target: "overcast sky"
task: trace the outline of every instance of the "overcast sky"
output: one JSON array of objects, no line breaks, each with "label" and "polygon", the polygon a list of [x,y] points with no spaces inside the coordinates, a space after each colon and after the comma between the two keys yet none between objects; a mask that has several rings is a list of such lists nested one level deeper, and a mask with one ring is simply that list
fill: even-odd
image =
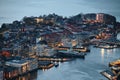
[{"label": "overcast sky", "polygon": [[0,23],[9,22],[11,22],[15,20],[19,20],[23,18],[25,16],[37,16],[51,13],[55,13],[59,15],[66,16],[68,17],[71,16],[81,13],[108,13],[116,17],[119,22],[120,20],[120,0],[0,0]]}]

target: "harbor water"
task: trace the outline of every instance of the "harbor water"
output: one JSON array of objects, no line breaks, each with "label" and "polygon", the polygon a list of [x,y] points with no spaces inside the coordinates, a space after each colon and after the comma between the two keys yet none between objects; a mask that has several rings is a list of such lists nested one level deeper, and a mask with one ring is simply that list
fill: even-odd
[{"label": "harbor water", "polygon": [[109,63],[110,62],[119,58],[120,58],[120,53],[119,55],[120,50],[119,48],[111,49],[106,49],[96,48],[92,46],[90,46],[91,51],[85,56],[85,59],[76,59],[71,61],[59,63],[59,66],[57,67],[53,67],[49,69],[45,70],[39,70],[34,72],[30,74],[25,74],[27,75],[22,76],[15,80],[107,80],[107,78],[106,78],[99,73],[104,70],[109,69],[108,65]]}]

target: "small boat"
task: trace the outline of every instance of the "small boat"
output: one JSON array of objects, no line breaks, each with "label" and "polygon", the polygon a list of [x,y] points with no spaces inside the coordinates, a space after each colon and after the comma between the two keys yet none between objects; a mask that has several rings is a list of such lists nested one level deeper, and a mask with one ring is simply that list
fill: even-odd
[{"label": "small boat", "polygon": [[57,63],[56,61],[54,64],[55,67],[58,67],[59,65],[58,61]]},{"label": "small boat", "polygon": [[73,50],[83,52],[91,52],[89,51],[91,50],[86,47],[80,46],[82,47],[77,47],[73,48]]}]

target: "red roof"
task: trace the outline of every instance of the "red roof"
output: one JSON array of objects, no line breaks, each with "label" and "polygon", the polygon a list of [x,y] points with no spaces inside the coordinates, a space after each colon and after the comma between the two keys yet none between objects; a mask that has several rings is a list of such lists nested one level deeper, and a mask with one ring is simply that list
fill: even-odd
[{"label": "red roof", "polygon": [[2,55],[6,57],[10,57],[10,53],[7,51],[2,51]]}]

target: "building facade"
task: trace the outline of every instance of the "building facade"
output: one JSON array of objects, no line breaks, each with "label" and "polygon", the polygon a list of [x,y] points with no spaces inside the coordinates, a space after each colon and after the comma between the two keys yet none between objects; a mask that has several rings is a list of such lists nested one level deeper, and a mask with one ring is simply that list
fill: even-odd
[{"label": "building facade", "polygon": [[28,72],[32,71],[38,68],[38,63],[37,59],[31,58],[24,58],[26,59],[18,60],[14,60],[8,61],[7,60],[6,65],[9,66],[18,68],[18,74],[21,75]]}]

